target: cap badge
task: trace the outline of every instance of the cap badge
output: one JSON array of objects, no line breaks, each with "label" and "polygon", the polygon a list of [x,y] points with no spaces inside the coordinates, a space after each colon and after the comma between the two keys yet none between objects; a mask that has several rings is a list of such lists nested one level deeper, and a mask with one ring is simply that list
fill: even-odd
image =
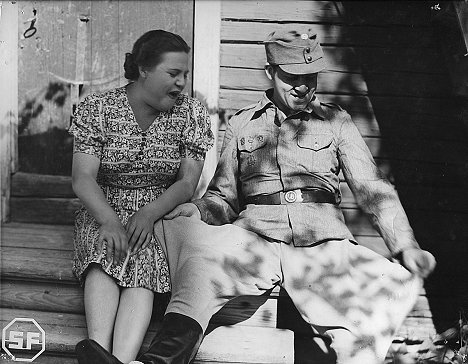
[{"label": "cap badge", "polygon": [[304,33],[302,34],[301,35],[301,39],[305,40],[308,39],[308,34]]}]

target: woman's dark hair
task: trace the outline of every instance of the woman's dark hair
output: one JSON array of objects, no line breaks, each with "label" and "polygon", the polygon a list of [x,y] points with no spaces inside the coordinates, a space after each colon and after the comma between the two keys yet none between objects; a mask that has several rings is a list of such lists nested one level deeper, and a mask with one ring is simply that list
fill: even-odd
[{"label": "woman's dark hair", "polygon": [[171,52],[182,52],[189,53],[190,48],[184,40],[179,35],[166,31],[158,29],[159,30],[152,30],[145,33],[135,42],[131,53],[126,53],[125,62],[124,61],[125,78],[136,81],[139,77],[139,67],[153,68],[159,64],[164,53]]}]

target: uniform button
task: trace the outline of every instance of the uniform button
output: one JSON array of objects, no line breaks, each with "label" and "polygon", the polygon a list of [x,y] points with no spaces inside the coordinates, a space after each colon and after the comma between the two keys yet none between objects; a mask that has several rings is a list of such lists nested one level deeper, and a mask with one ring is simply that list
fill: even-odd
[{"label": "uniform button", "polygon": [[308,53],[310,53],[310,48],[308,47],[304,49],[306,50],[305,51]]},{"label": "uniform button", "polygon": [[312,61],[312,57],[310,56],[308,56],[307,59],[309,62]]}]

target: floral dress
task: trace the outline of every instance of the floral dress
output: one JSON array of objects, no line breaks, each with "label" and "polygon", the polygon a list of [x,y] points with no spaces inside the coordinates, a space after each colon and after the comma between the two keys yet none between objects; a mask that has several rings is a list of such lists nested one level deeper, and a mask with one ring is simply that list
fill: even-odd
[{"label": "floral dress", "polygon": [[[190,158],[203,161],[206,152],[213,144],[213,135],[210,128],[210,121],[206,108],[197,100],[185,95],[180,95],[171,109],[158,115],[146,131],[142,130],[136,120],[127,98],[126,87],[121,87],[99,94],[89,95],[78,105],[69,131],[74,137],[74,153],[78,152],[93,155],[100,159],[100,165],[97,177],[97,182],[124,225],[139,208],[155,200],[175,181],[182,158]],[[142,287],[157,292],[169,292],[171,287],[167,262],[163,251],[154,237],[148,247],[116,265],[112,262],[108,264],[106,260],[106,245],[100,255],[98,246],[99,224],[83,205],[76,213],[74,236],[74,248],[73,271],[83,285],[89,263],[97,263],[123,287]]]}]

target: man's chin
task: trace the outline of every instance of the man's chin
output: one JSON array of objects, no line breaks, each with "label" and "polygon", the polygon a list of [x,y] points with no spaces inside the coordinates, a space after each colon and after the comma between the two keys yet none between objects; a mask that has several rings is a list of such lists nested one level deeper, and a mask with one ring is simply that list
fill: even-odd
[{"label": "man's chin", "polygon": [[300,102],[296,101],[289,105],[290,110],[294,112],[298,112],[303,110],[306,109],[309,102],[305,101]]}]

